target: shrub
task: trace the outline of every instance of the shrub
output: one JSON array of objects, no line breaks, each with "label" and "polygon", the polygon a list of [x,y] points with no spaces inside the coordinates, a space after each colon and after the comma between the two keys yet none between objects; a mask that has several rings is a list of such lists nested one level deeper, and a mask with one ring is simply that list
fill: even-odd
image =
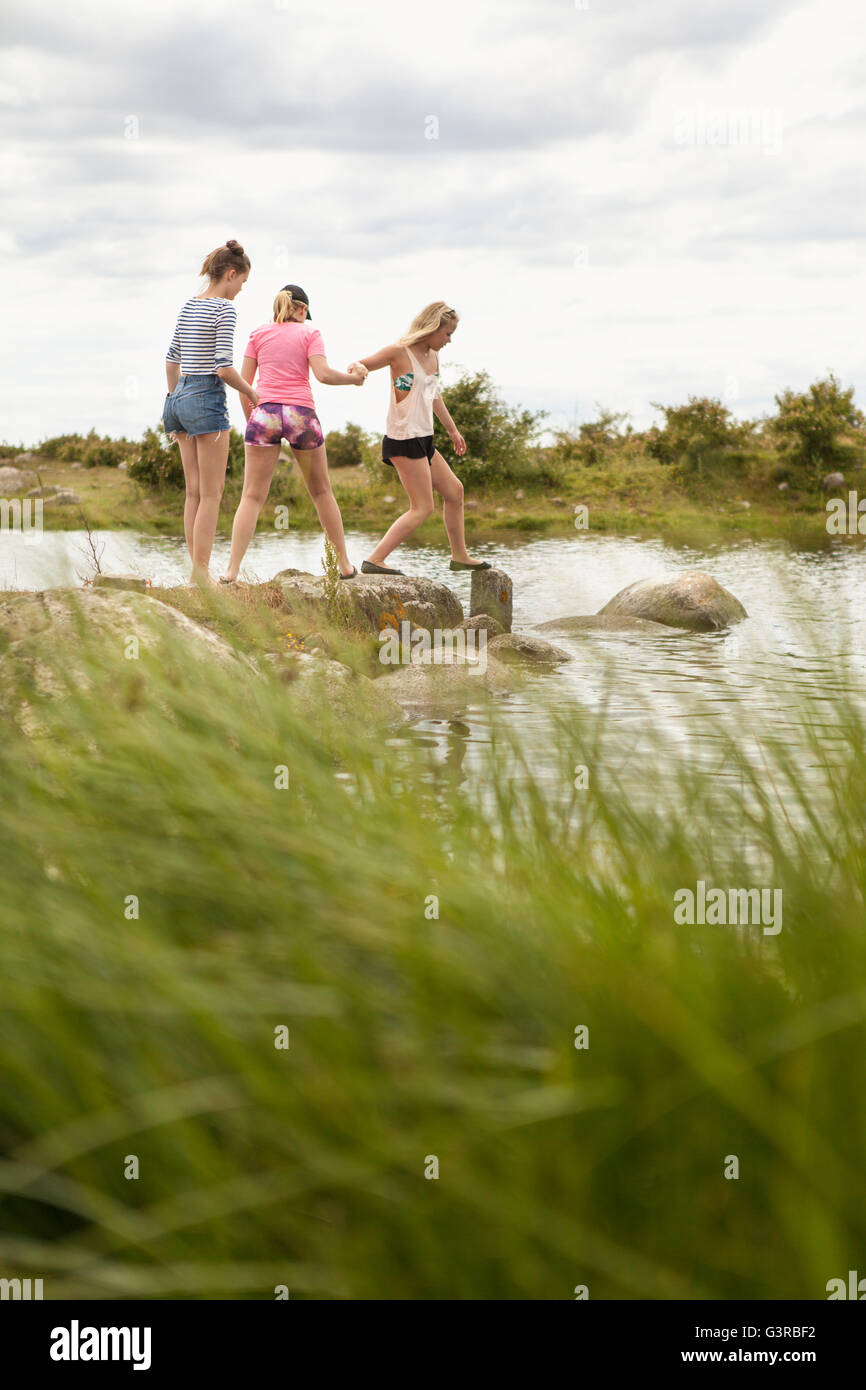
[{"label": "shrub", "polygon": [[151,488],[182,488],[184,484],[184,475],[178,446],[167,439],[161,425],[155,429],[149,428],[144,433],[137,457],[129,466],[129,476]]},{"label": "shrub", "polygon": [[623,427],[629,418],[626,413],[612,411],[597,405],[599,412],[598,420],[581,423],[576,433],[570,430],[555,431],[555,455],[565,464],[581,463],[593,466],[606,462],[617,447],[621,446],[630,431],[623,433]]},{"label": "shrub", "polygon": [[350,422],[341,430],[330,431],[325,438],[325,442],[329,466],[335,468],[359,466],[369,461],[369,456],[373,446],[371,437],[358,425]]},{"label": "shrub", "polygon": [[101,439],[95,436],[86,443],[80,457],[87,468],[100,467],[116,467],[128,457],[132,447],[128,441],[122,440],[114,440],[107,437]]},{"label": "shrub", "polygon": [[812,482],[819,483],[823,474],[830,469],[858,463],[863,454],[862,442],[844,438],[849,430],[861,430],[864,424],[864,415],[853,403],[854,387],[843,391],[837,377],[832,372],[826,379],[812,384],[806,392],[796,393],[789,388],[775,397],[779,413],[769,421],[773,434],[790,462],[808,475]]},{"label": "shrub", "polygon": [[95,439],[95,432],[91,431],[87,438],[79,433],[50,437],[41,442],[37,447],[36,451],[40,456],[60,462],[70,462],[82,459],[89,441]]},{"label": "shrub", "polygon": [[684,472],[702,473],[706,470],[741,464],[746,456],[745,447],[751,439],[754,428],[752,422],[738,422],[728,408],[715,398],[690,396],[686,405],[667,407],[653,403],[653,408],[661,411],[666,419],[663,428],[654,427],[646,434],[646,449],[650,456],[665,464],[677,463]]},{"label": "shrub", "polygon": [[546,413],[510,408],[499,396],[487,372],[464,373],[444,392],[448,409],[467,446],[466,454],[461,458],[456,455],[446,431],[437,419],[434,423],[434,439],[436,447],[464,480],[495,483],[505,480],[528,480],[534,476],[544,481],[546,462],[532,447]]},{"label": "shrub", "polygon": [[[136,457],[129,465],[129,476],[149,487],[183,489],[185,482],[179,447],[176,443],[168,440],[161,423],[154,429],[150,428],[145,431]],[[241,433],[232,427],[230,434],[227,477],[243,476],[244,442]]]}]

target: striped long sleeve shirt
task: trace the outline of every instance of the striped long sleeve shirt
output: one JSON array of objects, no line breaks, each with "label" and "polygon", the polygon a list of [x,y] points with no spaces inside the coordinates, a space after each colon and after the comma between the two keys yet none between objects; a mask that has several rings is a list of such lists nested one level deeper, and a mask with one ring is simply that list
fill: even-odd
[{"label": "striped long sleeve shirt", "polygon": [[212,297],[202,299],[193,297],[186,301],[180,312],[166,360],[181,363],[183,373],[191,375],[214,373],[217,368],[231,366],[233,358],[233,341],[237,318],[236,310],[230,300]]}]

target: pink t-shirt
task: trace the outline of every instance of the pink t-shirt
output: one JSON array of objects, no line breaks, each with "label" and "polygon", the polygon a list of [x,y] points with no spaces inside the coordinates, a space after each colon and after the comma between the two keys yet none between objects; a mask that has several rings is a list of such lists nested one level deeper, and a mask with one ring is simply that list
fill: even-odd
[{"label": "pink t-shirt", "polygon": [[326,355],[321,332],[310,324],[291,321],[283,323],[268,323],[251,332],[244,356],[254,358],[258,365],[258,377],[255,383],[261,404],[270,402],[316,408],[310,387],[308,360],[313,355]]}]

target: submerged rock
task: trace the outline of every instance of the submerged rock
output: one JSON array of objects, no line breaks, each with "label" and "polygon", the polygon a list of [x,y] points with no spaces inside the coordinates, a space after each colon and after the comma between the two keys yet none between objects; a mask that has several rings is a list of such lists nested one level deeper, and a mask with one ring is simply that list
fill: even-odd
[{"label": "submerged rock", "polygon": [[147,579],[131,574],[119,575],[99,574],[92,580],[92,587],[102,589],[109,589],[147,592],[149,586]]},{"label": "submerged rock", "polygon": [[602,632],[666,634],[677,636],[681,635],[682,629],[672,627],[650,619],[601,613],[592,615],[565,616],[535,625],[534,631],[555,633],[565,635],[575,635],[586,632]]},{"label": "submerged rock", "polygon": [[690,570],[664,578],[637,581],[619,592],[600,611],[601,616],[608,615],[648,619],[668,626],[699,631],[709,631],[723,629],[749,616],[738,599],[710,576],[701,571]]},{"label": "submerged rock", "polygon": [[572,659],[569,653],[545,640],[528,634],[511,632],[499,635],[487,641],[487,652],[498,660],[508,663],[519,663],[539,665],[556,665]]}]

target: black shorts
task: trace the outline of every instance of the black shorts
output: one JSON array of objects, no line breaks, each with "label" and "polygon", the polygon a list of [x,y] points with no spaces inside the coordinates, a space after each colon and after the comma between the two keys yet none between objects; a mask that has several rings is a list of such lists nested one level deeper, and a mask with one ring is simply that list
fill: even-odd
[{"label": "black shorts", "polygon": [[393,456],[411,458],[426,458],[432,466],[432,458],[435,451],[434,436],[432,435],[400,440],[385,435],[382,441],[382,461],[393,466],[391,462]]}]

